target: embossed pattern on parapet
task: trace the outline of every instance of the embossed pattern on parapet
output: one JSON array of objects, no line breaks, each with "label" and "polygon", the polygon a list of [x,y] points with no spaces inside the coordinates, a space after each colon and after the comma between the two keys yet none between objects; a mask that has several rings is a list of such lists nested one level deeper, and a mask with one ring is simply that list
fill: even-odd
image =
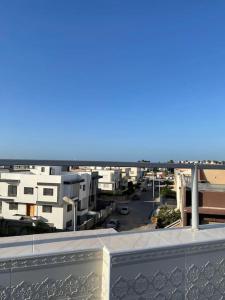
[{"label": "embossed pattern on parapet", "polygon": [[78,262],[102,259],[102,252],[100,251],[86,251],[88,252],[82,251],[84,252],[71,253],[67,254],[42,256],[37,257],[27,258],[12,259],[5,261],[0,261],[0,272],[1,272],[18,269],[32,268],[49,265],[53,265]]},{"label": "embossed pattern on parapet", "polygon": [[162,259],[163,257],[167,258],[177,256],[184,256],[188,249],[188,251],[193,254],[202,253],[209,253],[207,252],[212,251],[214,252],[218,250],[224,251],[225,249],[225,242],[217,242],[209,244],[191,245],[187,247],[189,248],[181,247],[175,247],[171,249],[167,248],[162,250],[158,249],[152,249],[150,252],[149,250],[141,251],[140,253],[136,252],[127,254],[117,254],[112,257],[111,261],[111,265],[113,266],[118,265],[122,265],[122,264],[126,265],[130,263],[148,261],[154,261],[157,259]]},{"label": "embossed pattern on parapet", "polygon": [[207,261],[204,265],[198,266],[194,264],[188,265],[185,270],[177,267],[166,272],[159,270],[149,275],[139,273],[135,278],[131,278],[120,276],[116,279],[111,289],[111,293],[112,299],[123,300],[135,299],[142,300],[156,299],[157,300],[180,300],[184,299],[191,300],[225,300],[225,259],[222,260],[214,262]]},{"label": "embossed pattern on parapet", "polygon": [[184,271],[177,267],[168,272],[164,272],[161,270],[156,271],[153,275],[148,276],[140,273],[133,279],[125,278],[121,276],[116,280],[111,290],[111,293],[114,299],[122,300],[123,299],[136,299],[145,300],[149,299],[164,300],[169,299],[174,300],[178,300],[184,299]]},{"label": "embossed pattern on parapet", "polygon": [[56,299],[65,300],[73,299],[82,300],[97,300],[101,299],[100,293],[101,289],[101,277],[93,272],[85,276],[81,276],[77,277],[70,275],[64,279],[57,280],[46,277],[43,281],[39,282],[31,283],[22,281],[18,284],[14,286],[8,287],[0,287],[0,300],[46,300],[50,299],[52,300]]},{"label": "embossed pattern on parapet", "polygon": [[194,264],[192,264],[186,268],[186,283],[185,281],[186,289],[186,299],[189,300],[202,299],[200,300],[206,299],[204,300],[211,299],[215,300],[220,299],[225,299],[225,259],[211,263],[213,262],[207,261],[204,265],[199,267]]}]

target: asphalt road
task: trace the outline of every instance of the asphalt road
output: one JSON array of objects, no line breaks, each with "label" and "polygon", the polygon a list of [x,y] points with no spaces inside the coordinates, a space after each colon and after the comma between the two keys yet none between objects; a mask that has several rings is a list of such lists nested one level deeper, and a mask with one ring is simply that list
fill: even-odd
[{"label": "asphalt road", "polygon": [[128,206],[131,212],[127,215],[122,215],[117,211],[115,211],[112,215],[108,217],[107,221],[111,219],[118,219],[120,222],[120,227],[118,231],[141,230],[146,230],[153,229],[154,225],[150,223],[150,218],[149,218],[153,210],[157,207],[157,203],[154,202],[152,198],[152,190],[148,190],[147,192],[142,192],[140,195],[140,200],[129,200],[125,202],[121,203],[117,202],[117,206],[120,207],[124,206]]}]

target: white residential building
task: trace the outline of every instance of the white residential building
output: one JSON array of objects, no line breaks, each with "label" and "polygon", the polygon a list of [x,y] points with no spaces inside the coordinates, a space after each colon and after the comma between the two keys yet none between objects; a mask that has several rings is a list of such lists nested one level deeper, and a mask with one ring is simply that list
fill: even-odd
[{"label": "white residential building", "polygon": [[78,169],[70,168],[70,172],[79,175],[83,181],[80,184],[79,196],[79,200],[77,210],[78,223],[81,225],[82,223],[88,219],[89,213],[96,210],[97,195],[98,185],[98,181],[99,177],[98,172],[93,171],[80,168]]},{"label": "white residential building", "polygon": [[115,191],[119,189],[120,188],[121,178],[121,173],[120,169],[105,169],[101,170],[98,170],[98,174],[102,177],[99,179],[98,188],[102,190],[109,191]]},{"label": "white residential building", "polygon": [[123,188],[127,188],[128,186],[129,178],[130,168],[125,167],[121,167],[120,169],[121,171],[121,184]]},{"label": "white residential building", "polygon": [[98,183],[98,187],[100,190],[107,191],[115,191],[119,189],[121,185],[121,177],[122,179],[121,173],[121,169],[119,168],[107,167],[89,166],[85,166],[87,167],[82,167],[83,169],[88,170],[92,172],[98,172],[99,178]]},{"label": "white residential building", "polygon": [[137,183],[142,176],[142,173],[141,168],[135,167],[130,167],[129,176],[131,181],[135,184],[137,184]]},{"label": "white residential building", "polygon": [[19,218],[23,216],[28,216],[34,219],[40,219],[49,224],[59,229],[72,229],[74,225],[74,215],[76,223],[77,211],[77,205],[79,197],[80,188],[80,184],[84,179],[79,174],[75,174],[68,172],[62,172],[60,167],[38,166],[33,166],[32,169],[22,172],[12,171],[14,172],[0,172],[0,216],[7,218]]}]

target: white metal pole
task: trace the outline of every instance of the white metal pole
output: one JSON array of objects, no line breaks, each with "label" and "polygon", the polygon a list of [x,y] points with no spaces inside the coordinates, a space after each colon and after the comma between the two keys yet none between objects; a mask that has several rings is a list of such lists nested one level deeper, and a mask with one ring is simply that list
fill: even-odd
[{"label": "white metal pole", "polygon": [[76,203],[74,200],[74,225],[73,228],[74,226],[74,231],[76,231]]},{"label": "white metal pole", "polygon": [[192,170],[192,228],[193,230],[197,230],[199,227],[199,223],[198,206],[198,168],[197,163]]}]

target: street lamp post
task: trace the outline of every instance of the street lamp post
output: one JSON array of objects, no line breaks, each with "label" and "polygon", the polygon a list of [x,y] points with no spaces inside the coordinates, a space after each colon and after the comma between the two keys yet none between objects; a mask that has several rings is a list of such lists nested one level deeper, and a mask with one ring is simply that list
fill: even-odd
[{"label": "street lamp post", "polygon": [[36,217],[38,221],[38,186],[34,187],[36,188]]},{"label": "street lamp post", "polygon": [[161,195],[160,197],[161,188],[160,183],[161,185],[161,179],[159,177],[159,203],[161,203]]},{"label": "street lamp post", "polygon": [[74,216],[73,214],[74,220],[73,224],[74,226],[73,227],[75,232],[76,230],[76,209],[77,207],[75,199],[74,202]]},{"label": "street lamp post", "polygon": [[155,193],[155,187],[154,176],[154,172],[153,174],[153,180],[152,184],[153,192],[153,199],[154,201]]}]

